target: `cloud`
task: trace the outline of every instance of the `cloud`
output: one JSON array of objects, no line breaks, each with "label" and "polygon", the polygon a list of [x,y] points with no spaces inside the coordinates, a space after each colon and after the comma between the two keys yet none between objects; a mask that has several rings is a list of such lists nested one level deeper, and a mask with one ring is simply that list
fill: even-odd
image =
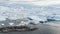
[{"label": "cloud", "polygon": [[46,6],[47,5],[53,5],[60,4],[60,1],[38,1],[36,2],[31,2],[31,4],[38,5]]},{"label": "cloud", "polygon": [[11,1],[36,1],[34,0],[8,0]]},{"label": "cloud", "polygon": [[38,1],[36,0],[0,0],[1,1],[10,1],[14,2],[19,1]]},{"label": "cloud", "polygon": [[16,3],[26,3],[35,5],[44,6],[49,5],[53,5],[60,4],[60,1],[28,1],[24,2],[13,2]]},{"label": "cloud", "polygon": [[[6,2],[7,1],[9,3],[15,3],[19,4],[22,3],[26,3],[36,5],[42,6],[51,5],[60,4],[60,0],[4,0]],[[0,2],[3,2],[3,0],[1,0]]]}]

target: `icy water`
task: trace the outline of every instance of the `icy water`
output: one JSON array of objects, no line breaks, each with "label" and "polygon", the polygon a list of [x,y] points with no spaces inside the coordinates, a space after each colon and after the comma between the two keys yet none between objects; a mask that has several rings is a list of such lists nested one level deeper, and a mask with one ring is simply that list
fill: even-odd
[{"label": "icy water", "polygon": [[16,32],[12,32],[4,33],[0,33],[1,34],[60,34],[60,24],[59,26],[60,21],[51,21],[53,22],[49,22],[42,24],[34,25],[39,28],[40,29],[38,29],[34,31],[26,31]]}]

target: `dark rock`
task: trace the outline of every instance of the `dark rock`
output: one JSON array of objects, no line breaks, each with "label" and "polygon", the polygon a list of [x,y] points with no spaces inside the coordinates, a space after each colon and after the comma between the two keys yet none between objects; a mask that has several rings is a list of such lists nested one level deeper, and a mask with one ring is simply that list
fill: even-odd
[{"label": "dark rock", "polygon": [[0,32],[8,32],[19,31],[33,31],[39,28],[34,27],[24,26],[11,26],[9,27],[4,27],[0,28]]},{"label": "dark rock", "polygon": [[39,21],[41,23],[45,23],[43,21]]}]

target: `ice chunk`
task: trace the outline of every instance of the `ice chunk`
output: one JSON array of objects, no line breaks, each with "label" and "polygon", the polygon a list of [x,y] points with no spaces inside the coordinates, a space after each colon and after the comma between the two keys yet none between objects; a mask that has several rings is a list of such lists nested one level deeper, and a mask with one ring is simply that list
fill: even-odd
[{"label": "ice chunk", "polygon": [[53,15],[53,14],[47,18],[50,20],[60,20],[60,15]]},{"label": "ice chunk", "polygon": [[31,19],[39,21],[41,19],[37,16],[29,16],[30,19],[31,17]]},{"label": "ice chunk", "polygon": [[14,25],[14,23],[9,23],[9,25]]},{"label": "ice chunk", "polygon": [[30,23],[22,21],[21,22],[19,25],[28,25]]},{"label": "ice chunk", "polygon": [[47,18],[45,17],[40,17],[40,21],[47,21]]},{"label": "ice chunk", "polygon": [[19,24],[18,25],[18,26],[22,25],[23,27],[25,24],[25,22],[23,21]]},{"label": "ice chunk", "polygon": [[6,24],[1,24],[1,26],[4,26]]},{"label": "ice chunk", "polygon": [[29,22],[31,23],[29,24],[37,25],[35,24],[39,24],[39,21],[33,20]]},{"label": "ice chunk", "polygon": [[40,16],[30,16],[27,18],[31,20],[30,23],[31,24],[35,24],[35,25],[40,23],[40,21],[45,22],[47,21],[47,18],[43,16],[38,17]]},{"label": "ice chunk", "polygon": [[37,21],[47,21],[47,18],[45,17],[39,16],[41,17],[37,16],[29,16],[29,18],[30,18]]}]

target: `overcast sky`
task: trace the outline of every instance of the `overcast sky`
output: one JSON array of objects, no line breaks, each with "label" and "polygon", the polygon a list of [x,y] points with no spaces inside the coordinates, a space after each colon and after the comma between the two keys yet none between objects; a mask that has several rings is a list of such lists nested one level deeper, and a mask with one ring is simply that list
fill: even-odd
[{"label": "overcast sky", "polygon": [[[8,1],[14,3],[24,2],[35,5],[43,5],[41,6],[48,5],[53,5],[60,4],[60,0],[5,0],[6,1]],[[0,0],[0,2],[5,1],[4,0]]]}]

